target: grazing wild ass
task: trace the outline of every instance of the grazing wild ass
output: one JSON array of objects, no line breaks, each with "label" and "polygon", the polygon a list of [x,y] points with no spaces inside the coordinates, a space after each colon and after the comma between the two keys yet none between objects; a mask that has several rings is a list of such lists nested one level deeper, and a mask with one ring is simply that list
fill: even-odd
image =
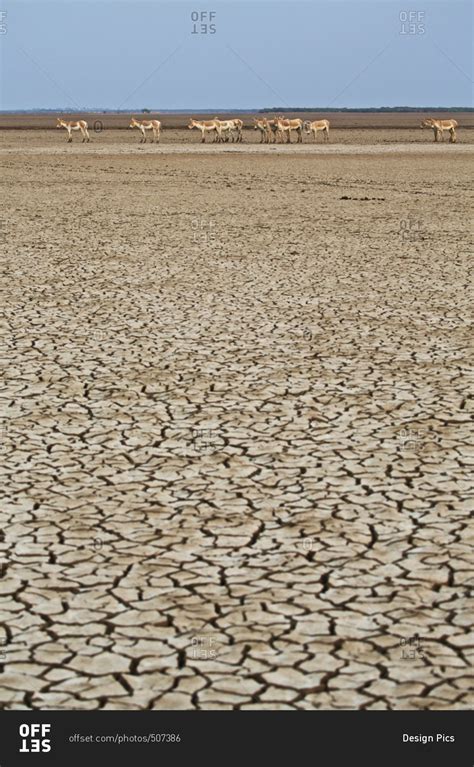
[{"label": "grazing wild ass", "polygon": [[254,118],[254,130],[260,130],[260,143],[266,143],[268,139],[267,134],[267,122],[265,118]]},{"label": "grazing wild ass", "polygon": [[444,138],[444,131],[449,131],[450,135],[450,143],[456,143],[456,129],[458,126],[457,120],[451,119],[443,120],[439,119],[427,118],[421,122],[420,128],[429,128],[433,130],[434,136],[434,142],[438,142],[440,135],[443,142]]},{"label": "grazing wild ass", "polygon": [[330,124],[328,120],[324,119],[319,121],[305,121],[304,126],[306,134],[313,134],[313,140],[316,141],[317,136],[317,132],[320,131],[323,133],[324,140],[329,141],[329,130]]},{"label": "grazing wild ass", "polygon": [[258,118],[254,118],[254,129],[260,131],[260,143],[275,143],[277,139],[281,139],[282,135],[277,124],[277,119]]}]

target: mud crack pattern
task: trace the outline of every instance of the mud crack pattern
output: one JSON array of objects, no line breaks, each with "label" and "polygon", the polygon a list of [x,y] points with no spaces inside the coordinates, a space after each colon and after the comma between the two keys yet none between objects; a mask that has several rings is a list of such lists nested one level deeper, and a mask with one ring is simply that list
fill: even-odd
[{"label": "mud crack pattern", "polygon": [[12,709],[284,709],[351,708],[458,709],[472,707],[472,528],[467,527],[473,503],[469,235],[466,222],[469,176],[466,160],[459,156],[374,157],[114,156],[84,158],[77,153],[67,159],[36,155],[7,157],[4,180],[9,192],[3,216],[5,350],[2,432],[3,480],[0,674],[1,706]]}]

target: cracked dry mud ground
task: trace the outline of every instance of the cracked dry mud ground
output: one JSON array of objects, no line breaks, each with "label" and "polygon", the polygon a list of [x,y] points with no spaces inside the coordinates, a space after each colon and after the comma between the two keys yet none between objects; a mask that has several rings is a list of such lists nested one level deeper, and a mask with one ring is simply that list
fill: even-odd
[{"label": "cracked dry mud ground", "polygon": [[126,156],[10,156],[5,158],[3,222],[5,343],[2,436],[4,483],[1,597],[0,698],[4,709],[341,708],[465,709],[472,706],[472,535],[467,524],[472,503],[472,427],[468,210],[469,164],[456,154],[377,157],[229,156]]}]

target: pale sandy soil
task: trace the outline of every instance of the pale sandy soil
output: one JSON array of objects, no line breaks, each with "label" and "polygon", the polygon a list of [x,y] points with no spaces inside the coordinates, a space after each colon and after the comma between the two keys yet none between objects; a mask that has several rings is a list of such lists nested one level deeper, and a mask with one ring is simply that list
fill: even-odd
[{"label": "pale sandy soil", "polygon": [[[25,146],[21,151],[24,156],[39,155],[79,155],[83,157],[85,151],[89,155],[134,155],[142,153],[149,155],[157,154],[161,155],[186,154],[190,155],[237,154],[269,155],[273,154],[282,155],[294,154],[307,155],[353,155],[418,154],[446,157],[446,150],[452,155],[472,155],[472,146],[459,144],[449,145],[448,151],[444,145],[431,143],[422,147],[416,144],[395,143],[391,144],[315,144],[296,144],[298,143],[272,145],[255,143],[226,143],[212,144],[199,142],[172,144],[147,142],[143,145],[132,145],[128,142],[107,143],[89,142],[84,145],[80,142],[64,145],[63,143],[48,147],[34,146]],[[11,146],[0,148],[0,155],[16,155],[19,147]]]},{"label": "pale sandy soil", "polygon": [[[473,706],[471,668],[473,649],[468,597],[473,582],[472,541],[467,518],[472,505],[472,300],[469,271],[472,162],[467,131],[458,145],[433,146],[428,135],[390,134],[383,152],[368,131],[340,131],[343,151],[330,147],[239,150],[234,154],[188,142],[185,154],[151,145],[139,150],[133,132],[105,131],[89,145],[67,147],[60,131],[0,131],[3,198],[1,221],[4,323],[2,452],[3,464],[1,616],[4,644],[0,646],[0,702],[6,708],[344,708],[465,709]],[[173,146],[182,148],[191,138],[181,130]]]}]

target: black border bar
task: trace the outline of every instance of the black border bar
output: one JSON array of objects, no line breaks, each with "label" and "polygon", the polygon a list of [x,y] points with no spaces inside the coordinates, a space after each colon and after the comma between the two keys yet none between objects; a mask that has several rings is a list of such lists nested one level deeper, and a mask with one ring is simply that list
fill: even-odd
[{"label": "black border bar", "polygon": [[42,711],[0,711],[0,767],[22,767],[28,765],[72,767],[94,765],[180,766],[184,764],[223,767],[227,763],[248,765],[310,765],[316,767],[391,767],[474,767],[473,731],[473,715],[471,711],[241,711]]}]

